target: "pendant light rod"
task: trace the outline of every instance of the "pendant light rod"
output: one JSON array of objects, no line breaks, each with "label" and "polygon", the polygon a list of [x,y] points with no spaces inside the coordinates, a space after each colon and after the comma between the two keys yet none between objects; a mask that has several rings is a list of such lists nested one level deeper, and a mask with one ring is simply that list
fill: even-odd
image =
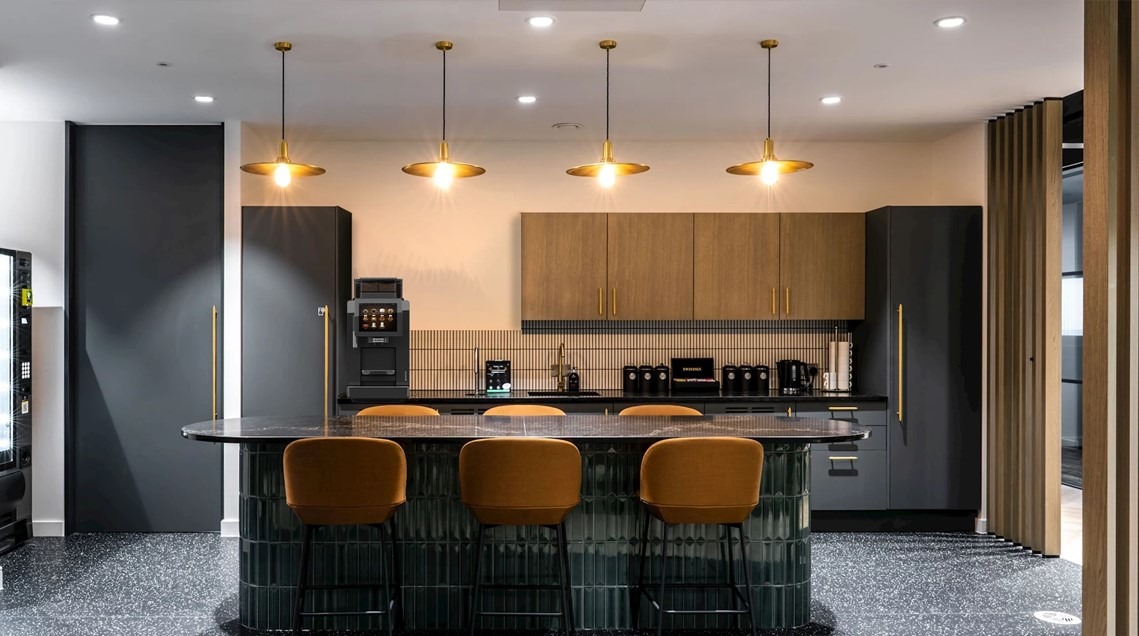
[{"label": "pendant light rod", "polygon": [[277,42],[274,47],[281,53],[281,130],[280,139],[284,141],[285,137],[285,58],[286,52],[291,49],[291,44],[284,42]]},{"label": "pendant light rod", "polygon": [[442,51],[442,131],[441,138],[445,143],[446,139],[447,83],[447,61],[446,57],[447,51],[453,47],[453,43],[446,41],[438,41],[435,45],[438,50]]},{"label": "pendant light rod", "polygon": [[[606,95],[605,99],[606,107],[606,114],[605,121],[606,125],[605,132],[605,137],[607,141],[610,137],[610,51],[614,48],[616,43],[612,41],[605,41],[600,45],[606,50]],[[608,42],[613,44],[607,47]]]},{"label": "pendant light rod", "polygon": [[771,138],[772,100],[771,102],[772,86],[772,48],[767,48],[767,138]]}]

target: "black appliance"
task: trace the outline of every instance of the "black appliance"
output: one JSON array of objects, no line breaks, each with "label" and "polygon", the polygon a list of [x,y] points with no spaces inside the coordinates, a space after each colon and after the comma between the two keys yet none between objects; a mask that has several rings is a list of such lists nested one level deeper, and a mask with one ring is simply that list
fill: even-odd
[{"label": "black appliance", "polygon": [[402,398],[409,397],[410,344],[409,303],[402,296],[403,280],[396,278],[361,278],[354,281],[355,298],[347,303],[348,321],[352,329],[351,347],[348,355],[351,378],[346,390],[349,399],[360,400]]},{"label": "black appliance", "polygon": [[639,371],[637,366],[627,365],[622,368],[622,388],[624,393],[632,395],[641,393],[639,377]]},{"label": "black appliance", "polygon": [[638,367],[638,393],[645,395],[650,393],[652,384],[653,374],[653,367],[649,365],[642,365]]},{"label": "black appliance", "polygon": [[733,365],[723,365],[721,372],[721,378],[724,395],[736,395],[742,393],[743,389],[742,378],[740,375],[738,366]]},{"label": "black appliance", "polygon": [[756,365],[754,368],[754,373],[752,378],[745,388],[748,393],[756,395],[767,395],[770,391],[770,368],[765,365]]},{"label": "black appliance", "polygon": [[671,391],[673,396],[696,395],[718,395],[720,391],[720,383],[714,378],[714,358],[672,358],[672,372]]},{"label": "black appliance", "polygon": [[812,382],[812,375],[807,364],[798,360],[781,360],[776,363],[779,380],[779,390],[782,395],[799,395],[811,392]]},{"label": "black appliance", "polygon": [[750,394],[754,393],[755,373],[755,367],[751,365],[739,365],[740,387],[740,393]]},{"label": "black appliance", "polygon": [[500,359],[488,359],[485,363],[485,381],[486,385],[485,389],[488,394],[493,393],[509,393],[512,389],[511,368],[511,364],[510,360]]},{"label": "black appliance", "polygon": [[670,368],[662,363],[653,368],[653,373],[649,388],[649,393],[653,395],[669,395]]},{"label": "black appliance", "polygon": [[31,254],[24,252],[0,249],[0,279],[9,291],[8,297],[0,304],[0,355],[9,362],[0,371],[0,381],[5,385],[0,392],[0,555],[26,542],[31,533],[31,365]]}]

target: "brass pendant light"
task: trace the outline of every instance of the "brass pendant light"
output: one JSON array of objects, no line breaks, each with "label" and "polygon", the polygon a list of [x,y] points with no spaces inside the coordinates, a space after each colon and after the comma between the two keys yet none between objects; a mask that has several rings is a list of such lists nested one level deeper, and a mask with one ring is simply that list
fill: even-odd
[{"label": "brass pendant light", "polygon": [[612,143],[609,137],[610,127],[610,98],[609,94],[610,80],[610,51],[618,45],[615,40],[602,40],[598,46],[606,52],[606,132],[602,150],[602,157],[600,162],[582,165],[566,170],[568,175],[583,177],[596,177],[601,186],[607,188],[613,186],[617,177],[642,173],[647,171],[651,168],[647,165],[637,163],[615,162],[613,158]]},{"label": "brass pendant light", "polygon": [[272,175],[277,185],[283,188],[289,185],[294,177],[317,176],[326,173],[325,169],[314,165],[295,163],[291,161],[288,155],[288,147],[285,138],[285,53],[292,49],[292,43],[282,41],[274,43],[274,48],[281,53],[281,132],[278,157],[274,162],[249,163],[241,166],[241,170],[248,173],[267,176]]},{"label": "brass pendant light", "polygon": [[814,164],[806,161],[790,160],[781,160],[775,157],[774,143],[771,137],[771,51],[779,45],[779,41],[772,39],[760,41],[761,47],[767,50],[768,58],[767,97],[767,136],[764,143],[763,157],[758,161],[745,163],[729,167],[726,171],[734,175],[753,176],[759,175],[764,184],[769,186],[774,185],[778,179],[779,175],[792,173],[812,168]]},{"label": "brass pendant light", "polygon": [[442,122],[442,139],[440,144],[439,157],[438,161],[415,163],[402,167],[403,172],[415,176],[432,178],[436,186],[442,189],[447,189],[455,178],[462,178],[475,177],[483,174],[487,171],[478,165],[450,161],[448,141],[446,139],[446,53],[453,48],[453,43],[448,41],[440,41],[435,43],[434,47],[443,53]]}]

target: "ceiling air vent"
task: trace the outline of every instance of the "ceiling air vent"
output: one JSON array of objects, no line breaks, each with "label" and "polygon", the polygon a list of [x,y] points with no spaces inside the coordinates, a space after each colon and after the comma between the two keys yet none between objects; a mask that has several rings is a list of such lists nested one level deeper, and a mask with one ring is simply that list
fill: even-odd
[{"label": "ceiling air vent", "polygon": [[553,12],[638,12],[642,11],[646,0],[499,0],[499,11],[520,11],[532,12],[536,11]]}]

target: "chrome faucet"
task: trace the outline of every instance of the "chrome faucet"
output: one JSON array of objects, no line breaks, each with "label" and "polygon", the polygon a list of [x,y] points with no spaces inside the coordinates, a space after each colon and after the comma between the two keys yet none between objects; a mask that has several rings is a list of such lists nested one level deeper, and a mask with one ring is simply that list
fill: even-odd
[{"label": "chrome faucet", "polygon": [[563,341],[559,346],[558,353],[558,359],[556,372],[557,376],[557,391],[561,392],[565,392],[565,345]]}]

